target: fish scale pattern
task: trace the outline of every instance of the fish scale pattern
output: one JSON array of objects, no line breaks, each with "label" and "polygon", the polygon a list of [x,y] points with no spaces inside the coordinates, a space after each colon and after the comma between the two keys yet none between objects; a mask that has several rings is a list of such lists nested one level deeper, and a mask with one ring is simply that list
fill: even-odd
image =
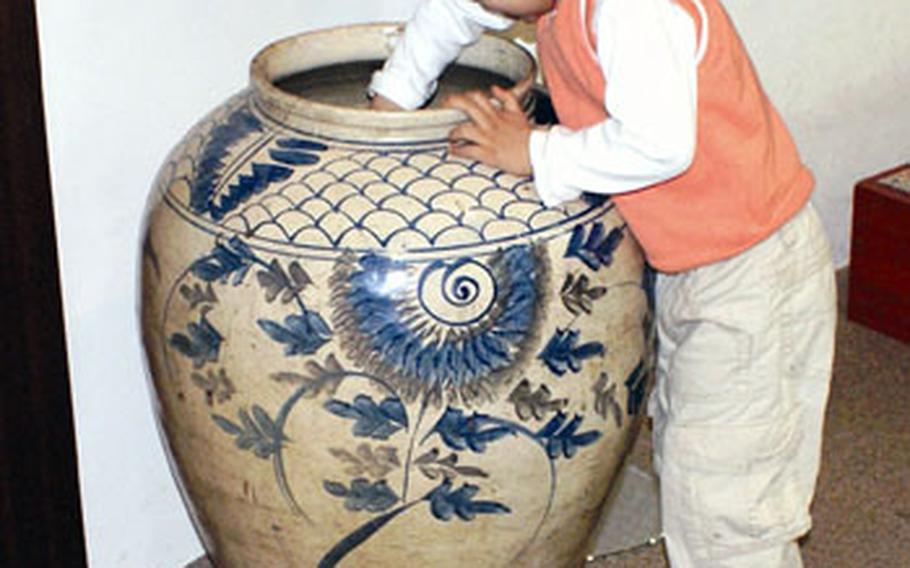
[{"label": "fish scale pattern", "polygon": [[478,163],[449,157],[444,148],[402,151],[334,148],[324,154],[318,164],[299,170],[290,180],[263,193],[225,217],[221,224],[249,236],[284,243],[289,242],[313,247],[363,249],[385,248],[414,250],[442,246],[470,246],[530,234],[562,223],[589,208],[582,202],[559,208],[547,208],[538,200],[531,180],[510,175]]}]

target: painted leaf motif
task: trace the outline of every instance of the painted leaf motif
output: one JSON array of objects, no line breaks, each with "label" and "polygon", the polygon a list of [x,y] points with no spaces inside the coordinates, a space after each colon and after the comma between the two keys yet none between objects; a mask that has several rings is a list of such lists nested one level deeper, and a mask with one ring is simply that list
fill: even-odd
[{"label": "painted leaf motif", "polygon": [[458,465],[458,455],[454,452],[441,459],[439,457],[440,453],[437,448],[434,448],[414,460],[414,464],[418,466],[421,472],[429,479],[434,480],[440,477],[444,477],[448,479],[453,479],[459,476],[485,478],[489,476],[484,470],[474,466]]},{"label": "painted leaf motif", "polygon": [[508,400],[513,403],[517,415],[524,422],[532,419],[541,420],[549,413],[562,409],[568,404],[568,399],[551,399],[551,393],[546,385],[541,385],[536,391],[532,391],[530,383],[526,378],[511,392]]},{"label": "painted leaf motif", "polygon": [[327,492],[336,497],[343,497],[345,501],[345,508],[351,511],[366,511],[375,513],[386,511],[399,501],[397,494],[387,485],[386,480],[380,480],[373,483],[363,478],[357,478],[352,481],[349,488],[338,482],[324,481],[323,485]]},{"label": "painted leaf motif", "polygon": [[308,152],[284,149],[273,149],[268,152],[270,156],[273,160],[294,166],[301,165],[311,165],[319,162],[319,155]]},{"label": "painted leaf motif", "polygon": [[191,359],[195,368],[200,368],[208,362],[213,362],[217,361],[223,337],[206,318],[206,312],[202,311],[198,323],[191,322],[187,326],[187,334],[177,333],[172,334],[169,340],[170,345],[183,355]]},{"label": "painted leaf motif", "polygon": [[381,440],[385,440],[400,430],[408,426],[406,411],[400,399],[389,397],[377,405],[369,395],[360,394],[350,403],[333,399],[326,402],[324,406],[331,413],[341,417],[354,420],[352,431],[355,436]]},{"label": "painted leaf motif", "polygon": [[217,243],[210,254],[196,261],[191,265],[190,269],[193,274],[204,281],[209,282],[220,281],[225,282],[233,274],[232,285],[236,286],[240,284],[256,259],[251,249],[237,237],[233,237],[226,243]]},{"label": "painted leaf motif", "polygon": [[449,448],[459,451],[469,449],[476,453],[483,453],[488,443],[494,442],[507,435],[517,433],[517,428],[501,420],[476,412],[471,416],[465,416],[460,409],[449,407],[430,432],[439,434],[443,441]]},{"label": "painted leaf motif", "polygon": [[223,403],[229,400],[236,392],[234,384],[228,377],[225,370],[221,368],[216,375],[210,368],[204,376],[201,372],[196,372],[191,375],[191,379],[194,385],[204,391],[207,405],[212,407],[214,403]]},{"label": "painted leaf motif", "polygon": [[580,371],[582,360],[605,354],[605,347],[600,342],[592,342],[576,345],[580,332],[576,330],[569,330],[557,329],[542,351],[538,356],[555,375],[562,376],[568,371],[576,373]]},{"label": "painted leaf motif", "polygon": [[186,284],[182,284],[179,289],[179,292],[190,305],[191,310],[202,304],[213,304],[219,302],[210,282],[206,282],[206,287],[204,290],[197,282],[191,287]]},{"label": "painted leaf motif", "polygon": [[345,485],[337,482],[325,481],[324,480],[323,485],[327,492],[334,496],[339,497],[346,497],[349,492]]},{"label": "painted leaf motif", "polygon": [[262,270],[257,273],[257,279],[260,285],[266,291],[266,301],[270,303],[274,301],[281,292],[289,286],[289,280],[287,276],[277,260],[273,260],[270,264],[268,270]]},{"label": "painted leaf motif", "polygon": [[413,463],[418,465],[432,463],[436,462],[440,452],[437,448],[433,448],[424,454],[415,459]]},{"label": "painted leaf motif", "polygon": [[313,281],[308,274],[300,265],[297,261],[293,261],[289,266],[289,272],[291,284],[291,288],[296,292],[301,291],[314,282]]},{"label": "painted leaf motif", "polygon": [[366,473],[375,478],[382,478],[394,469],[400,466],[396,448],[389,446],[381,446],[374,449],[364,442],[358,446],[354,454],[338,447],[328,450],[332,455],[349,466],[344,471],[350,475],[360,476]]},{"label": "painted leaf motif", "polygon": [[272,303],[280,294],[282,303],[289,303],[303,291],[312,281],[308,275],[299,264],[295,261],[290,264],[287,273],[276,258],[269,265],[268,270],[262,270],[257,273],[257,278],[261,287],[266,291],[266,302]]},{"label": "painted leaf motif", "polygon": [[255,404],[252,409],[252,416],[245,408],[238,411],[239,424],[219,415],[213,414],[212,419],[220,429],[235,438],[235,445],[242,450],[250,450],[258,457],[264,459],[271,457],[287,439],[280,430],[265,410]]},{"label": "painted leaf motif", "polygon": [[452,469],[460,475],[467,477],[478,477],[485,478],[490,476],[483,470],[475,466],[456,466]]},{"label": "painted leaf motif", "polygon": [[598,222],[591,225],[590,232],[586,235],[585,225],[575,226],[564,256],[566,258],[576,257],[592,270],[597,270],[603,266],[610,266],[613,261],[613,255],[624,237],[624,227],[614,227],[607,235],[603,223]]},{"label": "painted leaf motif", "polygon": [[594,408],[595,413],[606,419],[612,414],[617,428],[621,428],[623,421],[623,414],[619,403],[616,399],[617,384],[610,382],[607,372],[602,372],[597,382],[593,387],[595,397]]},{"label": "painted leaf motif", "polygon": [[592,444],[602,436],[600,432],[593,430],[582,432],[577,432],[583,420],[581,416],[577,415],[567,422],[567,414],[559,412],[535,435],[543,443],[550,458],[555,460],[561,455],[567,458],[572,458],[577,452],[578,448]]},{"label": "painted leaf motif", "polygon": [[604,296],[607,292],[607,288],[601,286],[591,287],[589,278],[585,274],[575,275],[570,273],[566,277],[561,292],[561,298],[564,305],[572,314],[577,316],[583,313],[591,314],[593,308],[593,302]]},{"label": "painted leaf motif", "polygon": [[304,398],[311,399],[323,393],[334,394],[346,374],[334,355],[330,354],[323,365],[314,360],[308,360],[304,365],[304,373],[287,372],[272,373],[271,378],[277,382],[305,386],[307,387],[303,394]]},{"label": "painted leaf motif", "polygon": [[233,436],[238,436],[243,433],[243,429],[231,421],[219,415],[212,415],[214,422],[224,431],[229,434]]},{"label": "painted leaf motif", "polygon": [[277,426],[263,409],[257,405],[252,406],[253,417],[254,417],[259,430],[265,436],[273,440],[280,439],[281,435]]},{"label": "painted leaf motif", "polygon": [[451,520],[456,516],[464,521],[471,521],[479,514],[502,514],[511,513],[511,509],[504,504],[493,501],[475,501],[474,498],[479,491],[479,487],[471,484],[465,484],[454,491],[451,479],[446,479],[426,497],[430,503],[431,512],[435,518],[446,522]]},{"label": "painted leaf motif", "polygon": [[257,320],[257,324],[264,330],[269,337],[275,341],[286,345],[285,356],[302,355],[308,355],[314,353],[331,338],[332,332],[323,318],[316,312],[309,310],[305,310],[303,315],[291,315],[286,317],[283,326],[271,320],[263,319]]}]

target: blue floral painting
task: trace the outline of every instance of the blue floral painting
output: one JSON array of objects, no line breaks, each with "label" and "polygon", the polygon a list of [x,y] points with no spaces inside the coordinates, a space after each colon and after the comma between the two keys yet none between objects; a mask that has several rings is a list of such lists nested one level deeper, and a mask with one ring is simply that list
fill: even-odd
[{"label": "blue floral painting", "polygon": [[[579,318],[593,317],[611,286],[593,284],[593,273],[609,265],[622,237],[595,225],[573,229],[565,255],[584,265],[568,273],[556,297],[569,325],[540,329],[545,294],[552,285],[545,246],[527,244],[503,248],[485,257],[457,257],[410,263],[376,253],[343,256],[333,267],[327,284],[331,292],[328,309],[315,310],[311,288],[318,286],[301,260],[266,255],[238,236],[218,237],[209,251],[190,264],[179,292],[193,316],[170,335],[169,348],[192,364],[195,384],[204,390],[214,426],[232,439],[237,450],[271,463],[279,491],[294,514],[316,523],[302,505],[284,464],[296,441],[286,432],[291,412],[303,401],[319,400],[320,412],[343,433],[327,450],[338,463],[337,473],[320,480],[323,494],[348,514],[363,516],[365,520],[324,552],[318,566],[333,568],[407,511],[422,511],[437,523],[470,523],[482,518],[506,518],[515,513],[504,489],[512,482],[487,470],[482,458],[494,447],[525,443],[543,458],[548,490],[539,497],[545,504],[526,546],[535,542],[555,503],[559,481],[559,463],[573,460],[603,439],[608,416],[621,426],[616,388],[604,372],[590,400],[594,413],[588,417],[577,399],[555,397],[547,384],[536,384],[519,374],[534,370],[534,377],[567,382],[607,352],[608,346],[582,336]],[[266,344],[288,362],[287,370],[272,374],[271,379],[291,389],[281,405],[273,409],[254,403],[225,413],[214,405],[230,401],[236,390],[222,369],[213,371],[228,341],[211,319],[224,289],[256,288],[262,302],[281,311],[251,322]],[[643,360],[624,382],[628,414],[639,413],[646,386],[647,370]],[[302,142],[285,142],[271,157],[287,163],[312,159],[286,152],[319,152]],[[493,414],[476,408],[490,400],[507,400],[512,410]],[[332,351],[333,345],[343,347],[349,366],[343,365]],[[343,382],[360,382],[361,389],[340,389]]]},{"label": "blue floral painting", "polygon": [[334,279],[334,322],[348,349],[348,355],[361,366],[394,381],[405,399],[410,400],[421,394],[427,394],[440,401],[444,393],[457,399],[469,400],[495,389],[517,362],[528,357],[529,341],[535,334],[541,286],[546,277],[546,264],[537,248],[522,245],[507,248],[484,265],[471,258],[460,258],[451,262],[437,261],[421,267],[399,262],[380,255],[365,255],[356,263],[340,265]]}]

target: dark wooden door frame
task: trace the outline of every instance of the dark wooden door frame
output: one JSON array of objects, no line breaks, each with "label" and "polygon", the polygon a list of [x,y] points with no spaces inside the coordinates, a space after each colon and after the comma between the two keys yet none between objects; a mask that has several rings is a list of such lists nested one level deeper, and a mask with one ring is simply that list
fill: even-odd
[{"label": "dark wooden door frame", "polygon": [[45,132],[34,0],[1,0],[0,5],[0,566],[11,568],[56,567],[78,567],[86,565],[71,404]]}]

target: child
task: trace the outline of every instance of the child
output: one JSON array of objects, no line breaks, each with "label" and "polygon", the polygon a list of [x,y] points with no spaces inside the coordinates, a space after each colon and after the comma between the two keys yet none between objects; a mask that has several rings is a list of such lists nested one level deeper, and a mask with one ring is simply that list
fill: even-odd
[{"label": "child", "polygon": [[653,420],[655,468],[660,476],[662,527],[670,562],[673,567],[776,568],[802,566],[796,539],[810,529],[809,507],[819,466],[823,420],[832,363],[835,308],[833,272],[826,238],[808,199],[814,183],[783,123],[763,91],[735,29],[717,0],[424,0],[391,57],[370,84],[374,108],[418,108],[433,91],[437,74],[486,28],[505,29],[513,18],[538,19],[538,49],[542,69],[561,124],[550,128],[532,128],[522,114],[516,95],[504,89],[453,96],[447,104],[464,112],[470,120],[452,131],[452,153],[522,175],[532,174],[542,202],[552,206],[586,192],[609,193],[657,271],[658,377],[648,408]]}]

